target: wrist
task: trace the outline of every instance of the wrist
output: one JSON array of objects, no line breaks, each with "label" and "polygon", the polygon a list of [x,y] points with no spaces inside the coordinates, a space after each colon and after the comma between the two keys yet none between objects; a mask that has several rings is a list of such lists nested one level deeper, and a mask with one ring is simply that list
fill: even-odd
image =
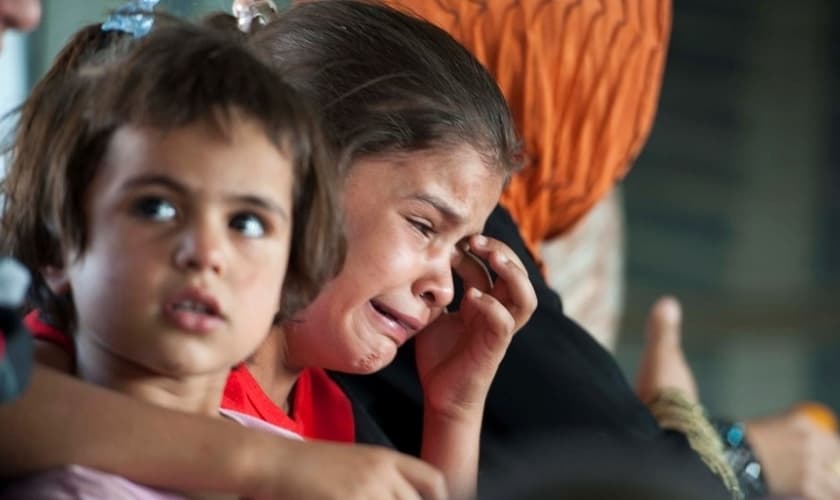
[{"label": "wrist", "polygon": [[768,490],[765,471],[748,438],[749,434],[746,423],[724,419],[714,419],[713,424],[721,437],[724,447],[724,453],[735,473],[746,499],[755,498],[762,498],[768,494]]},{"label": "wrist", "polygon": [[478,463],[482,417],[480,413],[440,411],[426,408],[424,412],[423,431],[423,442],[421,452],[421,458],[437,468],[444,474],[452,498],[474,498],[478,474]]},{"label": "wrist", "polygon": [[443,424],[458,425],[480,425],[483,418],[486,396],[482,398],[457,402],[448,401],[444,403],[434,401],[428,398],[424,398],[424,421]]},{"label": "wrist", "polygon": [[242,438],[238,444],[231,449],[229,468],[238,494],[244,497],[264,498],[266,491],[270,490],[269,482],[284,470],[288,468],[290,463],[294,463],[289,451],[289,447],[295,444],[291,439],[279,438],[263,432],[240,428],[244,431]]}]

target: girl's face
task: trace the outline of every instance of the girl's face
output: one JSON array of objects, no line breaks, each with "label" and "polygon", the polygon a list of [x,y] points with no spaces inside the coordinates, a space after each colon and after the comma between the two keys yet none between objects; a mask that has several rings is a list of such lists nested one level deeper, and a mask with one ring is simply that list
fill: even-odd
[{"label": "girl's face", "polygon": [[[103,162],[84,198],[88,237],[81,254],[67,256],[67,267],[48,278],[54,288],[67,287],[72,293],[78,317],[77,339],[80,366],[90,366],[131,367],[130,373],[179,377],[223,373],[253,352],[269,330],[278,306],[287,263],[291,231],[293,172],[288,160],[275,146],[256,123],[232,113],[226,138],[203,122],[164,133],[152,129],[123,127],[114,134]],[[92,379],[100,378],[97,373],[82,373]]]},{"label": "girl's face", "polygon": [[460,246],[467,237],[479,233],[499,198],[504,180],[502,175],[487,167],[473,148],[463,147],[457,150],[443,150],[384,156],[359,160],[351,168],[345,184],[343,204],[348,251],[343,269],[291,326],[287,336],[290,366],[316,366],[354,373],[367,373],[381,369],[393,359],[398,348],[433,320],[453,298],[452,264],[463,255]]}]

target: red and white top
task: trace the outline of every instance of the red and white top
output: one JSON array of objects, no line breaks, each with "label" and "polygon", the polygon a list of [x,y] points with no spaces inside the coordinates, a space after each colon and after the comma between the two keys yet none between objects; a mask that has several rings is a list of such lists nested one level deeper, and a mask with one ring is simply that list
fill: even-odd
[{"label": "red and white top", "polygon": [[[221,405],[222,413],[235,419],[237,415],[243,415],[257,419],[290,432],[305,439],[351,442],[355,441],[354,418],[350,400],[340,387],[320,368],[309,368],[302,371],[295,385],[290,402],[291,414],[286,414],[281,407],[273,402],[263,390],[244,364],[232,369],[225,388]],[[34,311],[25,316],[24,323],[36,339],[53,343],[74,357],[75,348],[71,337],[46,323]]]}]

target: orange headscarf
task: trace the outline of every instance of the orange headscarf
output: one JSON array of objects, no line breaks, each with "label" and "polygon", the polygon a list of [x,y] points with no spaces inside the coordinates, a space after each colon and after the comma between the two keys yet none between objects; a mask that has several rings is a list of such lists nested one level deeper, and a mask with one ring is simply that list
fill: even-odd
[{"label": "orange headscarf", "polygon": [[511,212],[534,256],[539,259],[539,243],[566,231],[613,187],[626,173],[649,135],[658,100],[671,21],[671,0],[388,0],[388,3],[414,13],[444,28],[465,46],[494,74],[512,109],[528,160],[525,168],[513,178],[503,194],[501,203]]}]

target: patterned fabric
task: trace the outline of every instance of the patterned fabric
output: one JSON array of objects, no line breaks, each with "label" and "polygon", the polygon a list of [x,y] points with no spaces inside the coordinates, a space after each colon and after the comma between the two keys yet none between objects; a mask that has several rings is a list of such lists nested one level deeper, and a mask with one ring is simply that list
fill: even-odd
[{"label": "patterned fabric", "polygon": [[539,260],[539,243],[566,231],[598,202],[626,173],[649,135],[658,101],[671,22],[671,0],[642,0],[630,2],[615,0],[387,0],[391,4],[420,15],[446,30],[464,45],[494,74],[510,105],[522,138],[527,166],[510,181],[501,200],[517,222],[532,255]]}]

